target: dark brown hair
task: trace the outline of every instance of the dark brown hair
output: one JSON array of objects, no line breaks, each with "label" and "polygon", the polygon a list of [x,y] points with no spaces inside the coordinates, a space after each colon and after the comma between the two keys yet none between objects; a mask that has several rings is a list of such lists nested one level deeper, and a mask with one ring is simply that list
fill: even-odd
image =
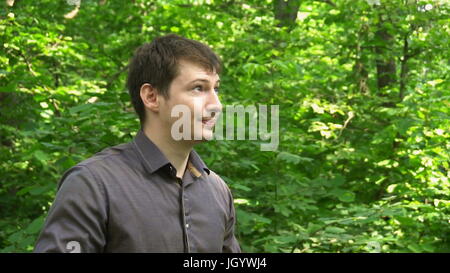
[{"label": "dark brown hair", "polygon": [[136,50],[133,57],[130,62],[128,75],[127,86],[133,106],[140,120],[141,126],[143,126],[145,121],[145,109],[140,94],[140,89],[143,84],[148,83],[155,87],[167,100],[169,97],[169,90],[171,82],[178,74],[178,63],[181,59],[193,62],[202,66],[206,69],[220,73],[221,69],[221,62],[219,57],[205,44],[173,34],[169,34],[154,39],[151,43],[145,43]]}]

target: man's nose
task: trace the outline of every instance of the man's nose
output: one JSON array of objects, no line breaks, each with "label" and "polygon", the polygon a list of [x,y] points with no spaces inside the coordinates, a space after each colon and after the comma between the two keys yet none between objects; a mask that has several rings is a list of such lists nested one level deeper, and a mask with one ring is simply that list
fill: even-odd
[{"label": "man's nose", "polygon": [[217,92],[216,94],[215,90],[210,91],[212,92],[208,92],[208,94],[206,104],[206,111],[214,113],[212,116],[213,118],[214,114],[219,113],[222,111],[222,105],[219,98]]}]

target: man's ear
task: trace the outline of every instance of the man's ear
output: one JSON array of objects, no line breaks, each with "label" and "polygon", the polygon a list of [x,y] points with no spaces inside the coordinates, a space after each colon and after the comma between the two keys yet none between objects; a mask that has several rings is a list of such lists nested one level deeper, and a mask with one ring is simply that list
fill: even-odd
[{"label": "man's ear", "polygon": [[157,89],[150,84],[146,83],[141,86],[140,92],[140,96],[145,107],[154,112],[159,112],[159,102],[158,93]]}]

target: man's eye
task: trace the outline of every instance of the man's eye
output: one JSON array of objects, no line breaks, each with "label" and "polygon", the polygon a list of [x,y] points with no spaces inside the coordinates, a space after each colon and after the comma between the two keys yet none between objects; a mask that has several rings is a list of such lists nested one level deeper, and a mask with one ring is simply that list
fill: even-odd
[{"label": "man's eye", "polygon": [[201,86],[196,86],[196,88],[195,86],[193,90],[200,91],[204,90],[203,89],[203,87]]},{"label": "man's eye", "polygon": [[[201,92],[205,91],[204,90],[203,86],[197,86],[193,88],[193,90]],[[214,90],[217,94],[220,90],[219,87],[215,87]]]}]

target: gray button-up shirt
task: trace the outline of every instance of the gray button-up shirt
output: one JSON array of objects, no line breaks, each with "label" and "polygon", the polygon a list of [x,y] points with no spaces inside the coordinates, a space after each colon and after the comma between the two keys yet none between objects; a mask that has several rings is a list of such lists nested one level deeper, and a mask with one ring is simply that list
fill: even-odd
[{"label": "gray button-up shirt", "polygon": [[34,252],[241,252],[240,247],[234,235],[235,213],[232,195],[227,185],[219,176],[209,169],[194,150],[190,153],[187,167],[182,179],[177,178],[175,169],[158,148],[140,129],[133,141],[105,149],[66,171],[59,183],[57,195],[35,246]]}]

